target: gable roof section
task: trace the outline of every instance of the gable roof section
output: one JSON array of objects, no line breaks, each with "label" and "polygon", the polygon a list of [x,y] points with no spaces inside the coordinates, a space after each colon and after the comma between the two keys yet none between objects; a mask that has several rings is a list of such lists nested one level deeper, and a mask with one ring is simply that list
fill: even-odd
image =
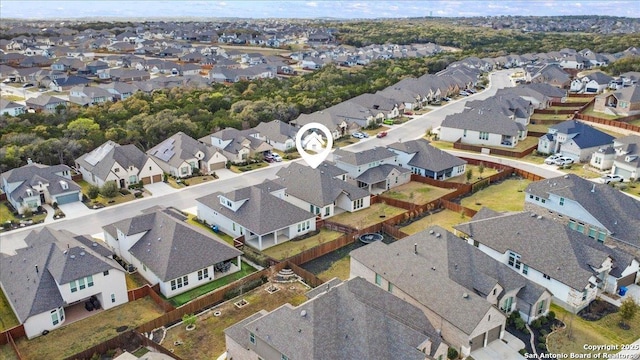
[{"label": "gable roof section", "polygon": [[[55,174],[64,171],[70,171],[69,167],[65,165],[59,165],[49,166],[41,164],[33,163],[14,169],[10,170],[2,174],[2,178],[6,179],[7,183],[20,182],[22,183],[12,192],[8,196],[15,200],[21,201],[22,197],[26,195],[26,190],[32,186],[37,185],[40,181],[44,183],[48,183],[47,191],[52,195],[56,195],[67,192],[80,191],[80,186],[70,179]],[[61,181],[67,182],[68,189],[62,189]]]},{"label": "gable roof section", "polygon": [[341,149],[336,149],[334,152],[334,161],[341,162],[356,166],[371,163],[377,161],[381,161],[390,158],[395,158],[397,155],[393,152],[383,147],[374,147],[376,148],[355,152],[348,151]]},{"label": "gable roof section", "polygon": [[200,150],[204,155],[203,161],[208,161],[217,152],[216,148],[207,145],[197,140],[196,140],[182,132],[179,132],[147,151],[148,154],[176,168],[186,160],[194,158],[196,153]]},{"label": "gable roof section", "polygon": [[568,134],[573,141],[582,149],[611,144],[613,143],[614,137],[595,128],[575,120],[568,120],[561,123],[551,126],[550,129],[554,129],[559,133]]},{"label": "gable roof section", "polygon": [[276,119],[272,121],[268,122],[262,122],[257,125],[254,129],[261,136],[271,140],[276,141],[280,143],[285,143],[289,139],[295,140],[297,130],[294,126],[282,121]]},{"label": "gable roof section", "polygon": [[386,180],[395,170],[401,174],[411,173],[409,169],[394,165],[390,164],[382,164],[377,166],[370,168],[365,171],[356,178],[359,181],[368,184],[374,184]]},{"label": "gable roof section", "polygon": [[406,163],[410,166],[418,168],[430,170],[436,172],[445,170],[453,167],[465,165],[468,162],[430,145],[428,140],[423,139],[419,139],[403,142],[396,142],[387,147],[391,149],[408,154],[416,154]]},{"label": "gable roof section", "polygon": [[523,126],[503,114],[500,110],[492,108],[484,109],[480,108],[476,108],[459,113],[447,115],[440,126],[444,127],[491,133],[503,135],[517,136],[519,131],[525,130]]},{"label": "gable roof section", "polygon": [[424,359],[426,355],[417,348],[428,339],[432,341],[432,353],[437,349],[441,341],[433,326],[418,308],[360,278],[354,278],[330,289],[326,292],[297,307],[287,304],[269,313],[256,314],[250,320],[226,329],[225,333],[241,341],[248,341],[250,332],[283,354],[292,359],[389,359],[393,358],[412,359]]},{"label": "gable roof section", "polygon": [[122,146],[110,140],[90,152],[82,155],[76,161],[83,167],[101,179],[106,179],[115,163],[127,170],[131,165],[141,171],[148,157],[148,156],[132,144]]},{"label": "gable roof section", "polygon": [[164,282],[183,276],[214,264],[234,258],[243,253],[201,229],[187,224],[171,214],[173,210],[161,208],[154,211],[112,224],[116,228],[128,235],[146,232],[131,248],[130,253],[143,263]]},{"label": "gable roof section", "polygon": [[640,218],[640,202],[605,184],[598,184],[587,180],[573,174],[563,176],[530,183],[525,192],[548,199],[550,194],[570,199],[578,203],[609,231],[612,236],[636,247],[640,247],[640,226],[637,225]]}]

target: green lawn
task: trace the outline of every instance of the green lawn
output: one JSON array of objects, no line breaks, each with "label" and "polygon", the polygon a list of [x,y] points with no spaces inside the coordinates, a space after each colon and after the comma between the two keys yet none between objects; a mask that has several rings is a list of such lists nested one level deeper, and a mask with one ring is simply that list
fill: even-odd
[{"label": "green lawn", "polygon": [[18,358],[15,352],[9,344],[4,344],[6,345],[0,345],[0,359],[7,360],[18,360]]},{"label": "green lawn", "polygon": [[343,235],[343,233],[329,230],[322,228],[318,234],[309,237],[301,240],[291,240],[269,248],[263,251],[264,254],[274,259],[282,260],[324,243],[334,240]]},{"label": "green lawn", "polygon": [[601,118],[610,120],[614,120],[624,116],[620,116],[610,115],[605,113],[599,112],[594,111],[594,107],[593,104],[592,104],[582,111],[582,114]]},{"label": "green lawn", "polygon": [[[111,206],[131,201],[135,199],[133,192],[127,195],[123,195],[118,192],[115,197],[111,198],[107,198],[100,195],[96,198],[92,200],[88,203],[86,203],[88,207],[91,207],[95,204],[101,204],[105,206]],[[88,190],[91,185],[84,180],[80,180],[76,182],[81,188],[82,193],[86,196],[88,194]]]},{"label": "green lawn", "polygon": [[487,178],[493,175],[498,173],[498,170],[491,168],[485,166],[481,174],[479,166],[467,164],[465,173],[449,179],[446,181],[450,182],[463,183],[467,183],[466,174],[470,169],[472,173],[471,181],[475,181]]},{"label": "green lawn", "polygon": [[178,307],[198,297],[246,276],[257,271],[257,270],[250,265],[244,262],[241,262],[241,270],[235,273],[225,276],[176,296],[169,299],[173,306]]},{"label": "green lawn", "polygon": [[409,202],[420,205],[428,203],[456,190],[454,189],[449,189],[441,188],[413,181],[391,189],[383,193],[382,196],[388,197],[394,199]]},{"label": "green lawn", "polygon": [[18,217],[14,216],[12,212],[10,211],[6,201],[2,201],[4,202],[0,202],[0,223],[3,223],[7,221],[11,221],[17,223],[23,220],[31,220],[35,223],[39,223],[45,219],[47,214],[43,214],[33,215],[30,217]]},{"label": "green lawn", "polygon": [[52,331],[48,335],[29,340],[22,338],[16,341],[19,350],[24,359],[62,359],[101,343],[117,335],[116,328],[120,326],[127,326],[131,329],[156,318],[162,315],[162,311],[149,296],[99,313]]},{"label": "green lawn", "polygon": [[186,221],[188,224],[206,229],[208,231],[215,237],[233,246],[234,244],[233,239],[234,238],[229,235],[220,231],[216,232],[215,232],[208,226],[196,220],[198,218],[194,215],[189,215],[188,219]]},{"label": "green lawn", "polygon": [[[579,317],[572,314],[556,305],[552,305],[551,309],[556,313],[556,317],[564,322],[568,325],[571,321],[572,327],[572,335],[570,338],[568,327],[548,336],[548,348],[550,353],[575,353],[582,354],[591,352],[583,348],[584,344],[600,345],[605,345],[609,344],[614,345],[631,344],[640,337],[640,321],[638,321],[640,315],[636,314],[636,318],[628,322],[631,328],[628,330],[621,329],[618,325],[620,318],[617,313],[610,314],[597,321],[586,321]],[[569,319],[573,317],[572,321]]]},{"label": "green lawn", "polygon": [[538,120],[542,121],[547,120],[566,120],[572,117],[572,115],[570,114],[545,114],[535,113],[531,116],[531,120],[537,122]]},{"label": "green lawn", "polygon": [[332,264],[328,269],[316,275],[319,278],[325,282],[330,280],[336,277],[342,280],[348,280],[350,275],[350,256],[345,256]]},{"label": "green lawn", "polygon": [[244,166],[240,166],[232,165],[230,170],[236,173],[240,173],[249,171],[257,169],[268,166],[269,164],[263,161],[259,162],[258,162],[250,164]]},{"label": "green lawn", "polygon": [[19,323],[12,310],[9,303],[4,294],[0,289],[0,332],[14,327],[20,324]]},{"label": "green lawn", "polygon": [[[371,205],[369,208],[359,210],[353,213],[345,212],[328,219],[334,222],[344,224],[356,228],[365,228],[383,221],[386,219],[390,218],[405,212],[405,210],[381,203]],[[381,218],[382,214],[386,217]]]},{"label": "green lawn", "polygon": [[446,209],[437,213],[427,216],[404,227],[400,228],[400,230],[410,235],[420,232],[431,226],[437,225],[443,227],[443,228],[452,232],[454,231],[453,226],[470,220],[471,219],[459,213]]},{"label": "green lawn", "polygon": [[521,211],[524,207],[524,190],[531,181],[523,179],[507,179],[496,185],[492,185],[469,196],[461,199],[461,205],[475,210],[479,210],[483,207],[488,207],[496,211]]},{"label": "green lawn", "polygon": [[572,164],[569,169],[565,168],[559,170],[567,173],[571,173],[581,177],[589,179],[592,178],[596,178],[602,175],[587,165],[585,164]]}]

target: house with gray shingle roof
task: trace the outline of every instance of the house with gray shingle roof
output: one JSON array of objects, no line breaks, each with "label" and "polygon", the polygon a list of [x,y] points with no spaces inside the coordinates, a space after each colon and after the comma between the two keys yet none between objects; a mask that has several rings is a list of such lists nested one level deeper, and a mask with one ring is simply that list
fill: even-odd
[{"label": "house with gray shingle roof", "polygon": [[21,167],[7,171],[0,176],[2,189],[7,195],[7,199],[20,215],[27,209],[35,210],[44,203],[51,204],[56,203],[60,205],[78,201],[82,199],[81,187],[74,182],[71,177],[71,169],[65,165],[59,165],[49,166],[30,162],[30,159],[28,164]]},{"label": "house with gray shingle roof", "polygon": [[269,122],[262,122],[254,128],[255,133],[250,135],[269,144],[274,148],[283,152],[295,148],[295,138],[298,130],[295,126],[277,119]]},{"label": "house with gray shingle roof", "polygon": [[277,172],[278,179],[273,181],[286,188],[284,200],[302,209],[307,210],[319,217],[325,219],[335,215],[338,209],[351,212],[370,207],[370,196],[369,192],[345,181],[347,172],[333,165],[325,162],[315,169],[298,163],[293,163]]},{"label": "house with gray shingle roof", "polygon": [[216,148],[203,142],[194,139],[182,132],[178,132],[146,152],[162,169],[163,171],[176,177],[188,177],[193,175],[198,171],[203,174],[209,174],[218,169],[224,169],[228,158],[220,151]]},{"label": "house with gray shingle roof", "polygon": [[211,225],[216,225],[224,232],[234,237],[244,236],[245,243],[259,250],[263,250],[267,248],[303,235],[314,232],[316,228],[316,216],[312,213],[302,209],[284,200],[286,187],[268,180],[260,184],[242,188],[224,193],[218,192],[197,199],[198,218]]},{"label": "house with gray shingle roof", "polygon": [[539,138],[537,151],[546,154],[560,154],[564,156],[570,157],[577,162],[588,162],[596,151],[601,148],[612,145],[614,137],[591,126],[576,120],[568,120],[563,122],[549,127],[547,134]]},{"label": "house with gray shingle roof", "polygon": [[115,181],[119,188],[125,188],[139,183],[150,184],[162,181],[163,170],[151,157],[140,150],[132,144],[122,146],[110,140],[90,152],[82,155],[77,159],[75,167],[82,175],[83,179],[89,183],[100,187],[108,181]]},{"label": "house with gray shingle roof", "polygon": [[0,115],[17,116],[26,113],[26,106],[20,104],[13,101],[7,100],[3,98],[0,101]]},{"label": "house with gray shingle roof", "polygon": [[410,169],[401,167],[398,161],[398,155],[395,153],[383,147],[375,147],[375,148],[357,152],[353,152],[337,149],[334,152],[334,159],[336,166],[348,172],[347,180],[361,188],[365,188],[370,192],[376,191],[379,192],[388,190],[406,183],[410,181]]},{"label": "house with gray shingle roof", "polygon": [[26,104],[29,108],[33,109],[37,112],[39,111],[51,113],[55,113],[59,107],[67,108],[69,102],[59,97],[42,94],[39,96],[30,98],[26,100]]},{"label": "house with gray shingle roof", "polygon": [[331,113],[326,111],[318,111],[310,114],[299,114],[301,115],[290,123],[294,124],[296,127],[300,128],[310,123],[318,123],[328,128],[332,134],[334,141],[357,130],[360,127],[354,123],[349,124],[344,118],[339,118]]},{"label": "house with gray shingle roof", "polygon": [[187,224],[187,218],[175,209],[158,207],[154,207],[146,210],[140,215],[103,226],[105,240],[114,253],[128,263],[136,267],[141,275],[152,285],[159,284],[160,291],[165,297],[169,298],[240,270],[242,252],[229,245],[209,231]]},{"label": "house with gray shingle roof", "polygon": [[446,356],[447,346],[436,331],[435,326],[419,308],[360,278],[353,278],[337,285],[322,286],[307,295],[309,300],[297,306],[286,304],[270,312],[263,310],[226,329],[225,336],[228,357],[242,359],[257,358],[322,360],[327,359],[397,359],[414,360],[439,359]]},{"label": "house with gray shingle roof", "polygon": [[386,147],[398,155],[398,162],[402,167],[410,169],[411,173],[439,180],[444,180],[464,174],[467,162],[459,158],[430,145],[428,140],[423,139],[419,139],[403,142],[396,142]]},{"label": "house with gray shingle roof", "polygon": [[640,251],[640,227],[637,222],[640,217],[640,201],[624,194],[616,189],[604,184],[597,184],[572,174],[564,176],[533,182],[525,190],[525,208],[540,212],[542,208],[553,218],[567,225],[571,228],[601,242],[614,246],[621,246],[626,248],[630,251]]},{"label": "house with gray shingle roof", "polygon": [[546,211],[499,214],[461,224],[454,227],[465,239],[486,254],[510,267],[522,276],[547,289],[553,294],[553,302],[571,311],[578,311],[586,306],[602,292],[616,293],[620,286],[635,283],[640,266],[637,258],[621,249],[608,247],[584,234],[551,219]]},{"label": "house with gray shingle roof", "polygon": [[76,235],[64,230],[56,230],[46,227],[42,229],[30,232],[25,239],[28,247],[19,249],[11,256],[0,255],[0,286],[20,324],[24,325],[26,336],[30,339],[67,324],[65,313],[70,308],[84,308],[86,301],[94,297],[104,310],[128,302],[127,290],[124,271],[121,266],[111,258],[112,253],[88,237]]},{"label": "house with gray shingle roof", "polygon": [[612,166],[612,174],[621,175],[625,180],[640,179],[640,136],[636,135],[628,135],[614,140],[613,146],[615,158],[614,158]]},{"label": "house with gray shingle roof", "polygon": [[596,96],[594,106],[594,111],[602,112],[607,114],[628,116],[640,113],[640,86],[636,85],[634,86],[625,87],[620,90],[611,93],[609,92]]},{"label": "house with gray shingle roof", "polygon": [[[351,252],[350,277],[361,277],[372,283],[417,306],[427,317],[441,335],[443,340],[466,356],[472,352],[502,338],[505,330],[506,314],[499,309],[499,299],[504,301],[501,295],[515,296],[523,284],[515,282],[499,282],[498,275],[478,269],[467,263],[475,260],[470,249],[460,246],[465,243],[453,234],[439,227],[433,227],[422,232],[389,244],[375,242]],[[512,302],[512,309],[516,309]]]},{"label": "house with gray shingle roof", "polygon": [[220,150],[225,157],[230,161],[234,163],[241,163],[246,162],[253,157],[262,155],[266,152],[270,152],[273,148],[273,146],[253,135],[257,133],[255,129],[242,130],[238,130],[234,128],[226,128],[203,138],[199,140]]}]

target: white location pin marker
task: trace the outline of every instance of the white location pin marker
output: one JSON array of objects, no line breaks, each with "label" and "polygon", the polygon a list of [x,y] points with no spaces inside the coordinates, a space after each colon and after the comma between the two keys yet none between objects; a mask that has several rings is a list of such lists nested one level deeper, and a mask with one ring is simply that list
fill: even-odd
[{"label": "white location pin marker", "polygon": [[[315,169],[325,160],[330,153],[333,145],[333,137],[330,131],[326,126],[315,122],[306,124],[297,132],[295,141],[297,149],[303,160],[311,167]],[[324,138],[320,133],[324,134]]]}]

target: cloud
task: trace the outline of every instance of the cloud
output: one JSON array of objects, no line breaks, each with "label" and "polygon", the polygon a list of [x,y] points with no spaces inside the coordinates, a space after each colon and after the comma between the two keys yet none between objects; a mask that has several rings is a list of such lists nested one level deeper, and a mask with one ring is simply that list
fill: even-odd
[{"label": "cloud", "polygon": [[316,2],[308,2],[307,1],[306,6],[313,7],[317,7],[318,5],[318,3]]}]

